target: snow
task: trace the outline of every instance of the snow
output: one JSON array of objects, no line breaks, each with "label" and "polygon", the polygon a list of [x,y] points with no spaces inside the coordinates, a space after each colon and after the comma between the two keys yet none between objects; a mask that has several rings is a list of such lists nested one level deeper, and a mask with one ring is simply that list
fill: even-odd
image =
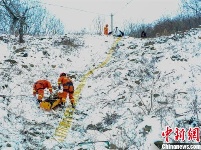
[{"label": "snow", "polygon": [[[85,85],[81,92],[80,98],[76,106],[76,110],[73,116],[72,125],[67,134],[65,141],[60,142],[54,138],[55,131],[64,115],[65,109],[58,108],[54,112],[41,110],[32,94],[32,86],[34,82],[40,79],[49,79],[56,91],[57,85],[57,78],[61,72],[65,72],[73,76],[73,80],[75,88],[79,85],[81,78],[89,71],[100,65],[107,58],[108,53],[117,38],[110,36],[86,35],[75,35],[71,34],[62,36],[44,37],[36,37],[26,36],[24,44],[16,44],[16,38],[11,36],[9,44],[0,40],[0,51],[1,49],[0,61],[0,149],[10,150],[37,149],[57,150],[64,149],[77,149],[81,148],[85,149],[106,150],[108,141],[112,149],[127,149],[131,150],[138,149],[148,150],[157,149],[154,142],[159,141],[165,141],[161,134],[168,124],[172,128],[179,126],[187,128],[192,125],[187,123],[193,116],[199,124],[200,113],[199,109],[201,93],[200,94],[201,76],[200,56],[201,44],[199,37],[201,30],[193,29],[186,33],[184,37],[174,40],[173,35],[169,37],[160,37],[152,39],[140,39],[124,36],[115,48],[110,60],[105,66],[95,69],[91,75],[87,78]],[[67,45],[57,44],[66,36],[79,44],[74,47]],[[15,64],[4,60],[16,60]],[[45,90],[45,97],[48,97],[49,91]],[[70,105],[69,100],[67,100],[67,105]],[[152,127],[148,131],[146,127]]]},{"label": "snow", "polygon": [[9,49],[8,49],[6,44],[2,42],[0,42],[1,55],[0,56],[0,61],[2,61],[7,57],[9,56]]}]

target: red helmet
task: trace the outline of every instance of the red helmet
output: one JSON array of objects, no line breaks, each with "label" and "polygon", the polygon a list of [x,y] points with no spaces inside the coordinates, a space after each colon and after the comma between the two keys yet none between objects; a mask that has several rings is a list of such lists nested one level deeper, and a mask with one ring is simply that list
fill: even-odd
[{"label": "red helmet", "polygon": [[60,77],[62,76],[66,76],[66,73],[62,73],[61,72]]}]

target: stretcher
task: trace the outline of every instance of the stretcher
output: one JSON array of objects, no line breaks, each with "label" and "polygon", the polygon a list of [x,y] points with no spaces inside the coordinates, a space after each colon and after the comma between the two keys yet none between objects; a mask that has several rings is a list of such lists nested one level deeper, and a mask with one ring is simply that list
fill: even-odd
[{"label": "stretcher", "polygon": [[60,104],[61,104],[61,99],[58,95],[58,93],[54,94],[53,96],[46,99],[40,103],[40,108],[48,111],[49,110],[53,109],[54,108]]}]

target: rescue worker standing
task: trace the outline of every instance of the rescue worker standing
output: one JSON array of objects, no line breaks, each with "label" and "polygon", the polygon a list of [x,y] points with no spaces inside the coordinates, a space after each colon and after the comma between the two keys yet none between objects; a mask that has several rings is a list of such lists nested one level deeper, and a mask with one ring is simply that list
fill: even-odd
[{"label": "rescue worker standing", "polygon": [[108,35],[108,24],[106,24],[104,28],[104,35]]},{"label": "rescue worker standing", "polygon": [[73,95],[74,91],[74,88],[72,80],[65,74],[67,73],[61,73],[59,78],[58,79],[58,88],[60,91],[61,87],[62,84],[63,88],[63,92],[58,94],[59,96],[60,98],[61,96],[61,104],[64,106],[66,102],[66,99],[69,93],[69,98],[72,105],[72,108],[75,108],[75,103]]},{"label": "rescue worker standing", "polygon": [[38,98],[37,99],[39,103],[42,102],[42,98],[44,97],[44,89],[48,88],[48,89],[51,95],[52,93],[52,86],[50,82],[46,80],[38,80],[38,81],[34,83],[33,88],[33,94],[35,97],[37,93],[38,94]]}]

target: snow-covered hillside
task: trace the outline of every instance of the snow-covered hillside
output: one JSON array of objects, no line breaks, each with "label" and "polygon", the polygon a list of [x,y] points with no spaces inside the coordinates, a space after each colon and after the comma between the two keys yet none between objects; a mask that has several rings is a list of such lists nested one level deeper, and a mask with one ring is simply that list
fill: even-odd
[{"label": "snow-covered hillside", "polygon": [[[201,118],[200,108],[201,100],[201,67],[200,63],[201,55],[201,31],[197,29],[193,29],[183,34],[173,35],[169,37],[160,37],[153,39],[139,39],[128,37],[123,37],[114,48],[114,52],[109,62],[103,67],[96,69],[88,79],[82,91],[73,116],[73,122],[71,127],[64,142],[60,142],[54,139],[54,134],[57,127],[64,114],[65,109],[58,108],[53,112],[48,112],[40,109],[35,99],[32,95],[32,86],[34,82],[40,79],[46,79],[50,81],[56,91],[57,85],[57,80],[61,72],[66,72],[72,79],[76,88],[79,84],[80,79],[89,71],[102,63],[107,58],[108,53],[116,39],[110,36],[84,35],[70,35],[50,37],[34,37],[26,36],[26,42],[22,44],[17,43],[15,38],[4,35],[0,35],[0,92],[0,149],[8,150],[59,150],[84,149],[99,150],[110,149],[147,150],[157,149],[154,143],[166,140],[160,135],[167,125],[172,128],[181,127],[188,129],[190,127],[201,126],[200,118]],[[172,143],[174,137],[170,137]]]}]

